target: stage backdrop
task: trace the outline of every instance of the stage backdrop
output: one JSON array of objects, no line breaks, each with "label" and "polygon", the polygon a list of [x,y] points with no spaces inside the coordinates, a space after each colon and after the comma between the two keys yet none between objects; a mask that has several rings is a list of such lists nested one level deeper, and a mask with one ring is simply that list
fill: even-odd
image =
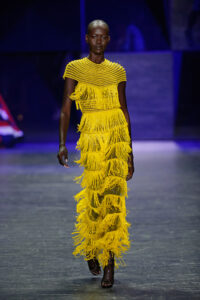
[{"label": "stage backdrop", "polygon": [[[173,137],[174,116],[173,95],[173,73],[172,62],[173,58],[171,52],[147,52],[145,53],[130,53],[126,54],[120,53],[106,53],[105,57],[113,61],[118,62],[123,65],[127,73],[127,104],[131,119],[132,139],[172,139]],[[87,56],[85,52],[82,56]]]}]

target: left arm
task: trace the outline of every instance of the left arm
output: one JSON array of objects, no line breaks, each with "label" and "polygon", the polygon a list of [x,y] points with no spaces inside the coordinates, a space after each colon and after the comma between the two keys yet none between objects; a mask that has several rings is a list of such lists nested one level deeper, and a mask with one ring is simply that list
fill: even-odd
[{"label": "left arm", "polygon": [[[132,145],[131,128],[130,119],[128,110],[127,106],[126,97],[126,93],[125,91],[126,87],[126,83],[125,81],[118,83],[118,92],[120,105],[125,117],[128,124],[129,133],[130,137],[130,146],[132,150]],[[129,156],[128,162],[129,170],[127,178],[127,180],[131,179],[134,172],[134,166],[133,155],[133,151],[132,151]]]}]

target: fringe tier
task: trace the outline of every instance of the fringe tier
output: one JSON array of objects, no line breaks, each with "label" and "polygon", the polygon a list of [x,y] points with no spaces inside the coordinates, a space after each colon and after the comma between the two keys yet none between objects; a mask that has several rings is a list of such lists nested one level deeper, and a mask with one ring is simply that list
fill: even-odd
[{"label": "fringe tier", "polygon": [[[96,93],[80,91],[80,86],[71,97],[75,100],[79,101],[79,107],[84,111],[78,129],[80,136],[76,147],[80,152],[80,159],[74,161],[85,169],[80,176],[75,177],[74,181],[82,186],[82,190],[74,196],[77,203],[77,214],[75,228],[73,234],[74,244],[76,247],[73,253],[75,255],[83,255],[86,261],[96,257],[103,268],[107,265],[109,257],[109,251],[113,252],[115,256],[115,266],[125,265],[122,254],[128,250],[130,245],[128,229],[131,224],[127,222],[126,217],[127,214],[125,202],[125,197],[128,197],[126,179],[128,172],[128,157],[132,150],[130,146],[130,139],[127,122],[121,109],[115,105],[116,97],[109,96],[109,105],[112,109],[103,110],[97,107],[96,112],[87,110],[89,104],[81,100],[81,95],[85,95],[82,99],[99,99],[102,95],[106,96],[105,88],[96,98]],[[112,88],[110,94],[112,94]]]}]

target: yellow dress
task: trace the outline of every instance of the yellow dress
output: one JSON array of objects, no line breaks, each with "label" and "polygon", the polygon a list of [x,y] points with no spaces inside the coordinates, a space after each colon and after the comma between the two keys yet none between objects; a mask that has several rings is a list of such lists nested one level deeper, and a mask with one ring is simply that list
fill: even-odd
[{"label": "yellow dress", "polygon": [[72,78],[78,82],[74,92],[70,96],[70,100],[75,100],[76,108],[81,110],[82,114],[80,122],[77,128],[80,133],[79,139],[77,142],[76,149],[80,150],[80,159],[74,161],[81,166],[85,167],[82,175],[74,178],[75,182],[80,183],[83,189],[77,194],[74,197],[77,202],[76,208],[77,212],[75,227],[73,234],[75,249],[73,255],[83,255],[85,260],[88,260],[97,257],[102,267],[107,264],[109,257],[109,250],[115,253],[115,266],[124,265],[122,254],[129,249],[130,245],[128,228],[131,224],[126,221],[126,208],[125,197],[128,197],[126,177],[128,173],[128,159],[129,153],[133,151],[130,146],[130,138],[127,121],[121,109],[118,94],[118,83],[122,81],[126,81],[126,73],[124,69],[120,64],[112,62],[106,59],[102,63],[97,64],[85,57],[84,58],[72,61],[67,64],[63,77]]}]

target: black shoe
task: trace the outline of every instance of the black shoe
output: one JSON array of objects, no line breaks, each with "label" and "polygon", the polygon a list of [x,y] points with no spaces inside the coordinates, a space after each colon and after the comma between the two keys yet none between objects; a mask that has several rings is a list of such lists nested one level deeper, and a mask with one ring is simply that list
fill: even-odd
[{"label": "black shoe", "polygon": [[112,286],[114,283],[114,258],[110,258],[108,262],[108,266],[107,264],[104,269],[104,273],[101,283],[101,287],[103,288],[107,288],[112,287]]},{"label": "black shoe", "polygon": [[97,259],[91,259],[86,262],[88,262],[88,266],[90,271],[93,275],[99,275],[101,273],[101,269],[99,263]]}]

